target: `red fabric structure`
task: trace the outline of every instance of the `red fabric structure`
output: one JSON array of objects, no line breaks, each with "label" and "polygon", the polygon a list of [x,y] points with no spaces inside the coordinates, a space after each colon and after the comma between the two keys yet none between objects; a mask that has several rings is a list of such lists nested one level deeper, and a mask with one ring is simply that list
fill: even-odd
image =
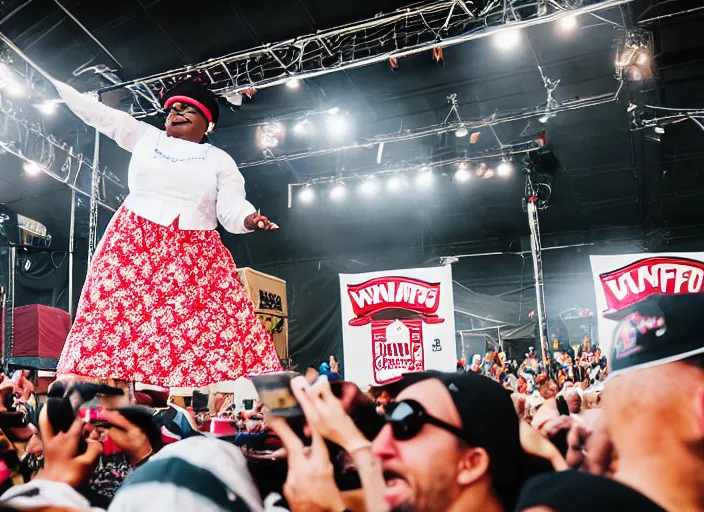
[{"label": "red fabric structure", "polygon": [[12,354],[12,358],[34,358],[59,359],[70,328],[70,316],[66,311],[43,305],[34,304],[15,308],[14,331],[14,340]]}]

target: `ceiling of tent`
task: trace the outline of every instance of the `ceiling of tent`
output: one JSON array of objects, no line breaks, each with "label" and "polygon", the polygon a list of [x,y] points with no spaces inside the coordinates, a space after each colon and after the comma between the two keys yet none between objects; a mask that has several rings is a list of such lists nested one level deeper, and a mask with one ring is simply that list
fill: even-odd
[{"label": "ceiling of tent", "polygon": [[[650,17],[666,12],[649,1],[641,0],[581,17],[579,32],[567,37],[552,23],[525,30],[522,43],[514,52],[499,53],[489,37],[445,48],[442,65],[433,61],[429,52],[399,59],[397,71],[386,62],[311,78],[295,91],[283,86],[263,89],[236,111],[226,109],[212,140],[241,164],[250,200],[283,227],[279,233],[247,238],[245,260],[258,263],[432,247],[448,254],[471,250],[519,251],[525,248],[513,243],[528,234],[526,218],[522,210],[523,178],[518,168],[509,179],[474,180],[464,185],[453,183],[449,166],[437,170],[448,175],[432,189],[368,200],[352,194],[343,205],[323,201],[287,209],[288,184],[360,169],[361,173],[376,169],[377,146],[275,163],[252,164],[264,159],[255,142],[256,127],[278,119],[288,125],[311,112],[337,107],[349,112],[354,126],[345,139],[333,141],[324,133],[301,139],[289,134],[272,153],[277,156],[348,145],[360,140],[440,124],[449,112],[448,95],[457,94],[461,119],[471,121],[525,108],[545,108],[546,92],[538,65],[551,80],[561,80],[553,96],[560,103],[618,92],[614,61],[618,41],[646,9]],[[578,233],[588,238],[627,229],[642,234],[655,228],[700,225],[704,211],[701,144],[704,135],[693,122],[671,125],[659,144],[629,129],[628,103],[643,97],[676,107],[702,107],[703,49],[697,37],[704,28],[703,18],[696,13],[653,24],[659,82],[622,88],[617,101],[561,113],[544,124],[535,117],[484,128],[476,145],[466,139],[433,136],[386,145],[382,162],[413,170],[440,150],[460,155],[492,150],[546,130],[548,145],[558,162],[549,208],[540,214],[543,233]],[[94,76],[71,77],[73,71],[87,64],[107,64],[121,80],[130,80],[237,51],[365,19],[410,4],[403,1],[362,0],[342,4],[320,0],[209,1],[185,11],[164,0],[107,1],[61,0],[61,4],[115,56],[111,59],[54,1],[34,0],[1,25],[0,30],[49,73],[86,91],[98,85]],[[67,237],[70,190],[48,177],[27,176],[16,158],[6,154],[0,158],[0,202],[49,225],[59,243]],[[64,111],[50,120],[43,120],[45,130],[91,156],[93,134]],[[128,156],[113,144],[104,143],[100,160],[125,184]],[[1,1],[2,17],[25,2]],[[698,4],[682,0],[676,5]]]}]

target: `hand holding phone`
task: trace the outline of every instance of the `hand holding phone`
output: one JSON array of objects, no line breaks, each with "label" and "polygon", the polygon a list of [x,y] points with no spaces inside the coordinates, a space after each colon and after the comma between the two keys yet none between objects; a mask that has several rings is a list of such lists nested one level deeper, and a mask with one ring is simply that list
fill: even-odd
[{"label": "hand holding phone", "polygon": [[277,372],[252,377],[252,381],[258,393],[261,400],[268,409],[272,416],[278,416],[287,418],[291,418],[303,416],[303,412],[298,401],[291,390],[291,381],[297,374],[290,372]]}]

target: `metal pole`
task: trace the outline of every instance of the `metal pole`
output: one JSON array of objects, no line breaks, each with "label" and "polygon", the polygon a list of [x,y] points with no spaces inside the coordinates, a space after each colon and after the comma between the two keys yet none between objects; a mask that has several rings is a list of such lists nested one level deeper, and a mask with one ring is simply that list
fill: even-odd
[{"label": "metal pole", "polygon": [[542,352],[542,358],[545,363],[548,353],[548,340],[547,335],[548,329],[544,293],[543,269],[542,260],[542,252],[538,219],[538,210],[536,204],[537,199],[534,195],[527,199],[527,209],[530,232],[531,253],[533,262],[537,307],[539,337],[539,341]]},{"label": "metal pole", "polygon": [[93,164],[91,174],[90,214],[89,217],[89,236],[88,259],[88,266],[90,269],[90,263],[96,247],[97,243],[98,211],[99,185],[100,180],[99,163],[100,141],[100,133],[96,128],[94,147]]},{"label": "metal pole", "polygon": [[15,307],[15,277],[16,255],[16,247],[11,245],[8,249],[8,286],[6,308],[6,318],[5,341],[3,349],[3,366],[6,376],[9,369],[9,361],[12,354],[14,343],[14,329]]},{"label": "metal pole", "polygon": [[75,212],[76,194],[75,190],[72,190],[71,197],[70,222],[69,237],[69,252],[68,256],[69,260],[68,275],[68,310],[71,322],[73,321],[73,278],[74,256],[75,223]]},{"label": "metal pole", "polygon": [[123,67],[113,54],[99,41],[95,35],[91,32],[65,7],[58,0],[54,0],[60,9],[82,29],[103,51],[121,68]]}]

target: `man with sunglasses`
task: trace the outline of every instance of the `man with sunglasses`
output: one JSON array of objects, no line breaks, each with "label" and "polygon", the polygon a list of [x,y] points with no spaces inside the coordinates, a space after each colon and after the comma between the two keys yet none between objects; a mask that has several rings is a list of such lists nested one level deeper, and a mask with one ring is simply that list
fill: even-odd
[{"label": "man with sunglasses", "polygon": [[384,498],[393,511],[493,511],[512,510],[519,490],[525,478],[525,455],[520,445],[519,422],[509,393],[499,384],[484,376],[473,373],[454,373],[425,372],[405,375],[397,400],[386,408],[386,424],[373,442],[373,452],[382,462],[386,487]]}]

